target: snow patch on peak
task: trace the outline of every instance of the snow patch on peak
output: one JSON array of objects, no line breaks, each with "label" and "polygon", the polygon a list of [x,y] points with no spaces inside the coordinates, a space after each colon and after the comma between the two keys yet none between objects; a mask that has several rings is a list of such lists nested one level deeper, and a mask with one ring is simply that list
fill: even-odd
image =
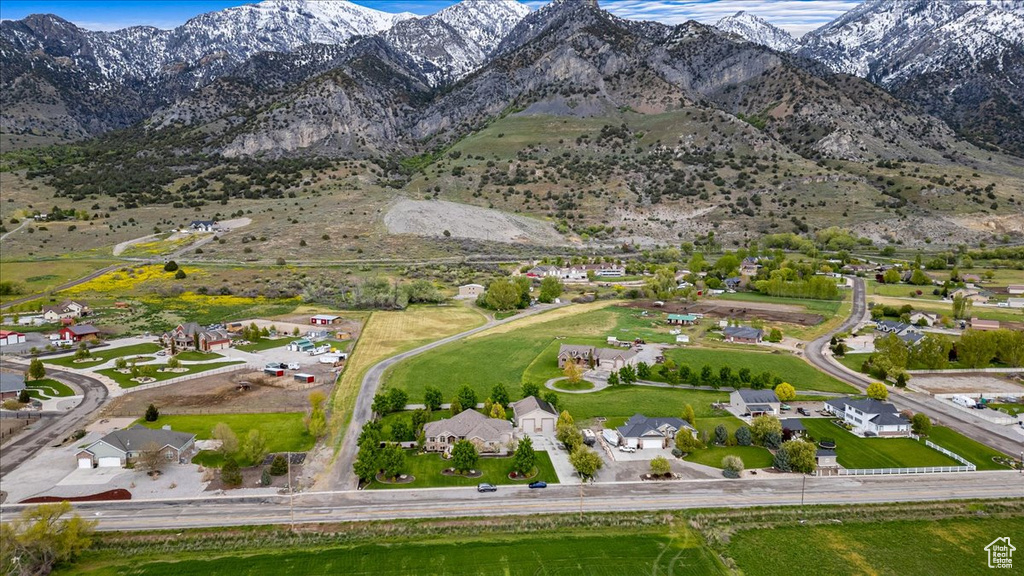
[{"label": "snow patch on peak", "polygon": [[734,34],[748,41],[780,51],[790,51],[796,48],[798,43],[789,33],[773,25],[764,19],[744,11],[740,11],[733,15],[725,17],[716,23],[715,27],[727,33]]}]

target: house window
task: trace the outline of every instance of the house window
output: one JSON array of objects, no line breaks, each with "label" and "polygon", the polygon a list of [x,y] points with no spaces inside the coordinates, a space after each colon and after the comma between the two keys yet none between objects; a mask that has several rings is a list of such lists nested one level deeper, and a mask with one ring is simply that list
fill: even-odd
[{"label": "house window", "polygon": [[165,453],[165,459],[168,461],[173,461],[175,458],[173,451],[168,451],[166,452]]}]

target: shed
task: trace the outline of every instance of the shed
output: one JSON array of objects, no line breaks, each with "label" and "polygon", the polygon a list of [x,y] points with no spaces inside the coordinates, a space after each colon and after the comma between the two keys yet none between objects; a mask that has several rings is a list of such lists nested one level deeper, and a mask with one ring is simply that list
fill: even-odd
[{"label": "shed", "polygon": [[669,314],[667,319],[667,323],[671,325],[693,325],[697,321],[697,317],[693,315],[689,314]]},{"label": "shed", "polygon": [[315,376],[307,373],[297,373],[293,375],[294,380],[301,383],[313,383],[315,380]]},{"label": "shed", "polygon": [[819,468],[834,468],[838,467],[836,454],[835,450],[818,448],[816,452],[816,463]]},{"label": "shed", "polygon": [[310,323],[313,325],[328,325],[333,324],[341,318],[339,316],[326,314],[318,314],[310,317]]},{"label": "shed", "polygon": [[26,340],[26,335],[22,333],[4,330],[0,330],[0,346],[5,346],[7,345],[24,343]]},{"label": "shed", "polygon": [[280,377],[284,375],[284,370],[279,368],[265,368],[264,373],[269,376]]}]

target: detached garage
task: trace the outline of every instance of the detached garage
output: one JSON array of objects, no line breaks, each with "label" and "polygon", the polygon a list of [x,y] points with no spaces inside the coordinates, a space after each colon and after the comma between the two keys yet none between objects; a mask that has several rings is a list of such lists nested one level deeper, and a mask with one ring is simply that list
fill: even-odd
[{"label": "detached garage", "polygon": [[512,404],[513,411],[516,424],[520,431],[527,434],[538,433],[554,433],[556,426],[558,415],[557,411],[547,402],[533,396],[529,396]]}]

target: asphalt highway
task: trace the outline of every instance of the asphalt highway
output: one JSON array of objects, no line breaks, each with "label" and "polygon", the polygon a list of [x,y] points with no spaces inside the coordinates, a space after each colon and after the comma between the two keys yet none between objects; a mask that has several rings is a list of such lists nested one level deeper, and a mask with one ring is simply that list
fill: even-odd
[{"label": "asphalt highway", "polygon": [[[135,501],[75,504],[76,511],[84,517],[98,522],[99,530],[177,529],[222,526],[324,523],[394,519],[580,513],[580,485],[549,485],[547,489],[531,490],[523,486],[501,486],[496,493],[477,493],[475,488],[326,492],[297,494],[291,507],[287,496],[241,498],[228,496],[174,501]],[[906,476],[842,477],[819,478],[787,474],[735,480],[611,483],[585,486],[584,512],[645,511],[713,507],[747,507],[775,505],[851,504],[889,502],[916,502],[961,499],[991,499],[1024,498],[1024,477],[1020,473],[1006,471]],[[5,516],[20,507],[2,507]]]}]

